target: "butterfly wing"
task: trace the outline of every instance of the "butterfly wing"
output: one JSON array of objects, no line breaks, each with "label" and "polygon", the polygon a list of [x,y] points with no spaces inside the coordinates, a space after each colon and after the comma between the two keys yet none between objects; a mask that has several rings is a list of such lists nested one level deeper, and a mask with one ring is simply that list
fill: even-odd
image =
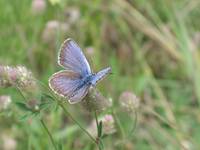
[{"label": "butterfly wing", "polygon": [[91,69],[88,62],[81,49],[76,42],[71,39],[66,39],[68,40],[65,40],[61,47],[60,52],[58,57],[58,61],[59,65],[65,68],[65,69],[70,70],[74,72],[79,73],[83,78],[86,75],[91,74]]},{"label": "butterfly wing", "polygon": [[98,72],[94,77],[91,82],[93,84],[91,85],[96,85],[97,83],[98,82],[104,78],[110,73],[111,73],[111,68],[109,67],[107,68],[106,68]]},{"label": "butterfly wing", "polygon": [[85,85],[83,86],[72,94],[69,99],[69,102],[72,104],[79,102],[87,95],[89,87],[91,87],[89,85]]},{"label": "butterfly wing", "polygon": [[89,86],[85,85],[77,90],[76,90],[80,85],[81,81],[79,73],[64,70],[56,73],[51,76],[49,80],[49,85],[52,90],[57,94],[63,97],[68,99],[70,103],[76,103],[82,100],[86,95],[88,91]]}]

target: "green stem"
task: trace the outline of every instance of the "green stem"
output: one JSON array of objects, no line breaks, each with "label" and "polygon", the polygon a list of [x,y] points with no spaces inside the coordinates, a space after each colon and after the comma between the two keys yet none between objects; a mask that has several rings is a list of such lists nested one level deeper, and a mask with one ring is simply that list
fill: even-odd
[{"label": "green stem", "polygon": [[57,150],[56,144],[53,138],[53,137],[47,127],[42,119],[40,121],[42,125],[47,133],[51,141],[52,145],[53,145],[55,150]]},{"label": "green stem", "polygon": [[130,130],[130,133],[128,137],[130,137],[134,132],[137,126],[137,110],[134,110],[134,114],[135,116],[133,128]]},{"label": "green stem", "polygon": [[[75,122],[79,127],[82,131],[83,129],[83,133],[84,131],[94,143],[97,144],[96,141],[96,140],[87,130],[82,127],[80,123],[76,121],[73,117],[67,110],[61,101],[57,100],[57,98],[56,98],[52,95],[54,100],[58,102],[58,103],[61,107],[67,116],[71,118],[71,120]],[[51,90],[44,84],[43,83],[43,82],[38,81],[39,83],[51,93]]]},{"label": "green stem", "polygon": [[17,92],[18,91],[25,101],[26,101],[26,99],[20,88],[19,89],[16,85]]},{"label": "green stem", "polygon": [[125,138],[125,132],[121,124],[121,123],[116,114],[114,111],[115,110],[112,110],[112,114],[116,123],[117,126],[121,134],[123,141]]},{"label": "green stem", "polygon": [[[44,128],[48,134],[53,145],[55,149],[56,150],[57,150],[57,148],[53,138],[51,134],[48,129],[43,120],[40,120],[41,123]],[[26,99],[21,90],[17,87],[16,88],[19,92],[21,96],[22,96],[25,101],[26,101]]]},{"label": "green stem", "polygon": [[80,123],[73,118],[73,117],[67,110],[62,103],[59,103],[59,104],[63,110],[66,114],[68,116],[72,119],[70,120],[73,120],[80,128],[82,130],[86,133],[95,144],[97,144],[96,141],[96,140],[86,129],[82,127]]}]

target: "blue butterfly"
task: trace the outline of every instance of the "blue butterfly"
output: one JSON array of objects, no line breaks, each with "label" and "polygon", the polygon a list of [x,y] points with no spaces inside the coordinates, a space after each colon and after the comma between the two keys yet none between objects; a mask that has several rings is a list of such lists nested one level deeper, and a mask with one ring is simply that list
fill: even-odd
[{"label": "blue butterfly", "polygon": [[102,70],[97,73],[93,73],[88,62],[81,49],[76,43],[76,42],[71,39],[66,39],[68,40],[65,40],[61,47],[58,57],[58,64],[65,69],[58,72],[52,75],[49,80],[49,85],[52,90],[57,94],[63,97],[68,99],[68,101],[72,104],[79,102],[87,95],[89,88],[89,87],[94,86],[98,83],[97,82],[101,80],[110,73],[111,73],[111,68],[109,67]]}]

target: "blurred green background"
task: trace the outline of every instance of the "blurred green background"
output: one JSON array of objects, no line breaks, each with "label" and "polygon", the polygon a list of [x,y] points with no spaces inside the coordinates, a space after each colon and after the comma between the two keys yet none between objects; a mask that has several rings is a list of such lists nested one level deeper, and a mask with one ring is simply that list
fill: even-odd
[{"label": "blurred green background", "polygon": [[[158,150],[162,149],[171,150],[181,149],[186,150],[200,149],[200,48],[200,0],[95,0],[91,1],[87,0],[19,0],[0,0],[0,65],[8,65],[12,66],[21,65],[25,66],[32,71],[36,78],[48,85],[48,78],[55,72],[62,69],[57,65],[57,53],[63,41],[67,38],[71,37],[80,45],[89,61],[94,72],[108,66],[112,67],[113,74],[109,76],[97,86],[105,97],[112,100],[117,111],[118,117],[126,131],[131,126],[130,119],[120,108],[118,103],[120,95],[125,91],[131,91],[140,98],[140,106],[137,112],[138,116],[137,127],[133,135],[128,139],[123,142],[118,133],[109,136],[104,139],[105,150],[150,150]],[[22,98],[15,88],[4,88],[0,90],[0,95],[11,95],[12,102],[8,109],[0,113],[0,149],[35,150],[53,149],[48,136],[39,122],[33,118],[23,121],[19,120],[24,113],[15,104],[16,100],[21,102]],[[61,144],[64,150],[88,150],[96,149],[95,145],[89,139],[68,117],[63,115],[62,109],[54,109],[51,111],[46,112],[43,116],[48,127],[56,141]],[[86,127],[90,124],[93,116],[89,113],[84,111],[79,105],[71,105],[66,103],[67,106],[78,121]],[[132,119],[134,122],[134,115]]]}]

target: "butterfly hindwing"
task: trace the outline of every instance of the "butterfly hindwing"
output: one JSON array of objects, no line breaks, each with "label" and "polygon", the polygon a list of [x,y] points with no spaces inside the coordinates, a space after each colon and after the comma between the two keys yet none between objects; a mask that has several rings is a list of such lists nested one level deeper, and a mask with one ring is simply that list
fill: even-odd
[{"label": "butterfly hindwing", "polygon": [[81,80],[80,75],[78,73],[70,71],[63,70],[63,71],[58,72],[52,75],[52,76],[49,80],[49,85],[52,90],[59,95],[60,95],[68,99],[70,103],[74,103],[78,102],[84,98],[87,93],[88,86],[86,86],[86,85],[82,87],[76,91],[76,89],[80,86]]},{"label": "butterfly hindwing", "polygon": [[72,105],[73,104],[76,103],[80,101],[87,95],[89,87],[91,87],[89,85],[85,85],[83,86],[79,89],[77,90],[70,96],[69,101]]}]

